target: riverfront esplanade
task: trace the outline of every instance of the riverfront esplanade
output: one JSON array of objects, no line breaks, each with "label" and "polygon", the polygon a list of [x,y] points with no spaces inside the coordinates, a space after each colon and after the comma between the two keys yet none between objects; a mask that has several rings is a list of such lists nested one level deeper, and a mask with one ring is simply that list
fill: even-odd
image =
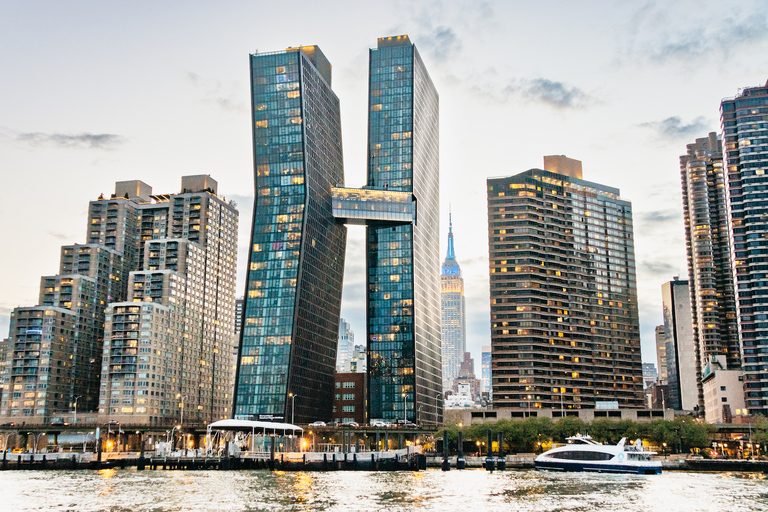
[{"label": "riverfront esplanade", "polygon": [[256,197],[233,417],[240,419],[282,419],[297,423],[331,419],[335,363],[347,223],[367,226],[367,273],[368,419],[405,420],[433,424],[442,422],[440,336],[439,236],[438,96],[415,48],[405,36],[379,39],[377,48],[371,50],[367,185],[361,188],[344,188],[339,103],[331,88],[331,65],[316,46],[251,56]]}]

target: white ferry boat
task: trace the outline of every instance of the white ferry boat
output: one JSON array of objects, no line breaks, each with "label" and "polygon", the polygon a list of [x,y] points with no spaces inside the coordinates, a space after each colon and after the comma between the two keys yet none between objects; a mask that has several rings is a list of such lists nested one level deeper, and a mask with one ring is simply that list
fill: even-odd
[{"label": "white ferry boat", "polygon": [[592,440],[590,436],[577,435],[567,438],[568,444],[550,450],[538,456],[535,460],[536,469],[567,471],[581,471],[615,473],[654,474],[662,473],[661,461],[650,459],[657,452],[643,451],[641,439],[636,440],[635,445],[626,445],[626,438],[622,438],[617,445],[603,445]]}]

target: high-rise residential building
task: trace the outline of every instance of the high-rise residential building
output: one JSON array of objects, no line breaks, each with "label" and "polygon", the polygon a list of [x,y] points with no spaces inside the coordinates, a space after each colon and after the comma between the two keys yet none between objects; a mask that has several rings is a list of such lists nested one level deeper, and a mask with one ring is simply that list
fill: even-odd
[{"label": "high-rise residential building", "polygon": [[[174,402],[165,386],[171,381],[180,393],[199,374],[203,375],[187,395],[212,396],[190,419],[231,399],[231,392],[221,394],[218,388],[232,383],[232,359],[227,355],[228,371],[220,370],[216,354],[233,344],[230,326],[219,327],[218,322],[228,322],[233,316],[234,303],[226,298],[234,292],[236,211],[218,199],[198,198],[199,194],[153,196],[151,187],[140,181],[116,182],[115,193],[107,200],[103,195],[88,205],[88,244],[62,246],[59,274],[42,278],[38,306],[15,309],[11,317],[11,336],[14,348],[8,355],[10,401],[0,411],[0,415],[21,418],[28,424],[75,422],[73,407],[76,401],[81,412],[93,411],[130,424],[149,424],[136,413],[155,395]],[[165,323],[143,320],[142,315],[130,309],[120,323],[114,309],[123,305],[139,310],[145,307],[125,300],[154,301],[161,297],[177,297],[183,290],[185,303],[170,309],[170,314],[186,307],[185,315],[166,317]],[[197,345],[198,351],[187,354],[183,365],[162,374],[149,361],[152,345],[144,346],[148,340],[165,342],[166,358],[177,357],[175,343],[183,337],[188,346]],[[192,291],[181,286],[177,270],[189,261],[196,261],[200,285]],[[211,191],[215,195],[216,182],[207,176],[189,176],[182,178],[182,187]],[[144,398],[141,388],[147,379],[146,374],[158,379],[158,386]],[[178,416],[177,406],[167,405],[174,410],[166,418]],[[184,332],[175,338],[171,332]]]},{"label": "high-rise residential building", "polygon": [[[768,414],[768,373],[763,354],[768,351],[768,268],[765,254],[768,249],[768,202],[764,190],[768,185],[768,81],[764,86],[744,88],[733,98],[723,100],[721,104],[721,124],[724,148],[725,185],[728,201],[728,230],[732,249],[731,264],[734,280],[739,338],[742,350],[742,366],[747,409],[753,414]],[[728,369],[734,368],[738,357],[737,347],[728,347],[723,359]]]},{"label": "high-rise residential building", "polygon": [[481,392],[486,393],[491,393],[491,365],[492,361],[491,350],[491,345],[486,346],[482,346],[482,351],[481,364],[482,368],[481,379]]},{"label": "high-rise residential building", "polygon": [[509,177],[488,179],[488,199],[493,400],[496,407],[535,408],[560,408],[561,398],[564,408],[595,408],[597,402],[616,401],[622,407],[643,407],[642,374],[631,203],[621,198],[618,189],[583,180],[579,161],[560,156],[544,157],[544,170],[534,169]]},{"label": "high-rise residential building", "polygon": [[355,346],[354,343],[354,332],[351,328],[351,325],[342,317],[339,324],[338,345],[336,359],[336,372],[349,372],[349,366],[353,356]]},{"label": "high-rise residential building", "polygon": [[691,303],[688,282],[677,277],[672,281],[667,282],[662,285],[662,301],[666,347],[668,384],[669,394],[667,398],[668,406],[673,409],[691,411],[698,407],[699,370],[697,365],[696,348],[693,333]]},{"label": "high-rise residential building", "polygon": [[234,412],[234,417],[240,419],[289,418],[289,412],[298,423],[331,418],[346,237],[346,227],[335,221],[332,211],[331,187],[344,183],[339,100],[331,89],[331,65],[318,46],[307,46],[276,52],[250,55],[254,150],[255,202],[245,293],[244,325],[240,345]]},{"label": "high-rise residential building", "polygon": [[106,311],[99,408],[100,417],[132,425],[159,426],[172,424],[201,426],[230,416],[234,373],[235,289],[238,213],[234,207],[217,196],[217,183],[209,176],[187,176],[182,178],[181,193],[153,195],[146,184],[149,201],[135,201],[141,229],[141,262],[128,278],[128,295],[125,301],[111,303]]},{"label": "high-rise residential building", "polygon": [[10,339],[6,338],[0,342],[0,411],[6,410],[5,402],[11,398],[8,394],[7,391],[9,387],[10,379],[10,375],[8,363],[8,354],[12,347]]},{"label": "high-rise residential building", "polygon": [[94,411],[98,409],[100,364],[104,332],[105,310],[110,301],[125,299],[128,272],[136,258],[138,243],[137,238],[138,214],[125,183],[118,183],[112,199],[91,202],[88,219],[88,244],[63,246],[61,250],[59,274],[41,278],[38,306],[17,308],[11,313],[10,332],[10,347],[6,355],[7,381],[5,385],[0,417],[17,418],[28,425],[74,422],[73,406],[76,401],[81,411]]},{"label": "high-rise residential building", "polygon": [[[239,341],[241,337],[242,330],[245,301],[243,297],[241,297],[235,300],[235,320],[234,343],[232,349],[233,377],[236,374],[239,349]],[[234,400],[234,387],[231,394]],[[233,386],[234,386],[234,378],[233,380]]]},{"label": "high-rise residential building", "polygon": [[331,418],[346,233],[345,223],[367,225],[367,341],[369,382],[368,417],[394,420],[405,412],[409,420],[435,424],[442,422],[439,288],[434,277],[439,270],[439,207],[438,115],[437,94],[416,49],[405,36],[380,38],[376,49],[371,49],[368,161],[368,184],[361,189],[343,188],[339,102],[331,89],[331,66],[318,47],[290,48],[284,52],[251,55],[256,201],[246,291],[245,320],[240,348],[234,417],[241,419],[286,419],[289,405],[296,422]]},{"label": "high-rise residential building", "polygon": [[[719,386],[720,377],[730,380],[723,372],[740,371],[741,365],[736,308],[728,230],[728,211],[726,195],[726,179],[723,164],[722,144],[714,132],[707,137],[696,139],[694,143],[688,144],[686,154],[680,157],[681,178],[690,294],[690,301],[696,352],[698,379],[698,404],[708,418],[722,417],[721,412],[706,410],[704,380],[711,386]],[[709,368],[706,380],[703,373],[705,368]],[[723,404],[717,404],[716,409],[720,411]],[[710,372],[717,369],[717,377]],[[708,364],[714,360],[716,364]]]},{"label": "high-rise residential building", "polygon": [[668,373],[668,366],[667,355],[668,343],[666,330],[664,325],[655,326],[655,335],[656,351],[658,367],[658,381],[666,386],[669,378]]},{"label": "high-rise residential building", "polygon": [[368,283],[367,306],[367,345],[369,353],[369,419],[393,420],[405,413],[408,420],[422,424],[442,424],[442,379],[440,308],[440,288],[435,276],[440,273],[439,244],[439,122],[438,95],[419,53],[407,36],[378,38],[377,48],[369,50],[368,181],[366,189],[410,194],[416,210],[412,221],[398,225],[369,223],[367,227],[367,263]]},{"label": "high-rise residential building", "polygon": [[443,391],[451,389],[453,380],[458,377],[461,366],[463,356],[466,350],[466,314],[464,290],[464,283],[460,267],[455,258],[454,241],[452,229],[452,221],[449,215],[449,226],[447,254],[441,269],[441,306]]}]

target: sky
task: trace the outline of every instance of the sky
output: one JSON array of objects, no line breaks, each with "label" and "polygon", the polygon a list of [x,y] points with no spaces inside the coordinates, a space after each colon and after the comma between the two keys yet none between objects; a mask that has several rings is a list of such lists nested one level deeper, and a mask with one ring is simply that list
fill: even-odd
[{"label": "sky", "polygon": [[[365,185],[368,52],[378,37],[407,34],[418,49],[440,96],[440,149],[441,259],[446,254],[449,204],[452,212],[456,257],[464,274],[467,309],[467,345],[479,367],[481,346],[490,344],[490,323],[486,179],[542,167],[544,155],[563,155],[583,161],[584,179],[619,188],[633,206],[643,362],[656,362],[654,328],[662,323],[661,285],[675,276],[687,277],[678,158],[694,140],[719,129],[719,103],[744,87],[762,85],[768,80],[768,4],[767,0],[585,1],[318,1],[52,1],[0,0],[0,176],[5,184],[0,191],[0,336],[5,337],[13,307],[37,305],[40,276],[57,274],[61,244],[86,243],[87,202],[114,191],[114,182],[139,179],[151,185],[155,193],[177,193],[182,175],[209,174],[219,182],[219,195],[237,201],[240,212],[238,292],[244,288],[253,200],[253,181],[248,54],[317,44],[333,65],[333,88],[340,100],[346,186]],[[342,312],[361,341],[365,338],[364,227],[349,226]]]}]

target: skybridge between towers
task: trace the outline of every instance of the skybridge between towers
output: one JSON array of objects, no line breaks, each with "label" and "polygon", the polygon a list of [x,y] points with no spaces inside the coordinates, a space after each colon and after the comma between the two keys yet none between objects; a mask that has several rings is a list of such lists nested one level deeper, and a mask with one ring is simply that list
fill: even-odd
[{"label": "skybridge between towers", "polygon": [[373,223],[409,224],[417,222],[417,202],[415,197],[412,193],[400,191],[393,191],[382,189],[332,187],[332,208],[334,217],[345,224],[366,225]]}]

